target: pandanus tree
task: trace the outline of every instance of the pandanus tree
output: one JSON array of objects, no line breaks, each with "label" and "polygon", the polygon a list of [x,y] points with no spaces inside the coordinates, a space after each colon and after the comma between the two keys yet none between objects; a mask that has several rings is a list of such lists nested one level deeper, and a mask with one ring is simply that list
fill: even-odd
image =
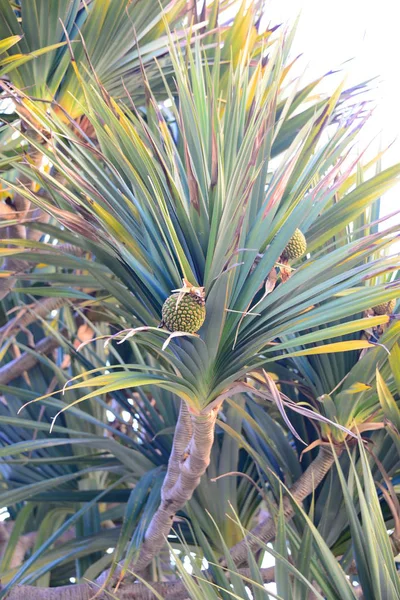
[{"label": "pandanus tree", "polygon": [[[341,456],[352,473],[346,450],[365,432],[373,431],[385,483],[398,467],[398,457],[381,464],[387,444],[396,444],[399,323],[395,319],[398,256],[389,253],[399,226],[379,229],[379,196],[399,179],[399,165],[371,174],[380,157],[362,168],[353,154],[354,139],[366,118],[363,104],[353,104],[354,90],[336,89],[329,98],[314,93],[319,81],[302,88],[291,76],[290,33],[259,29],[260,3],[241,7],[232,24],[217,30],[218,2],[202,15],[207,21],[176,36],[156,8],[153,13],[140,4],[98,3],[68,3],[68,19],[62,16],[44,45],[64,44],[47,56],[40,89],[34,92],[19,71],[5,86],[23,126],[19,135],[27,156],[14,155],[3,181],[10,198],[20,198],[38,211],[33,218],[24,213],[24,227],[35,235],[9,237],[2,244],[2,255],[16,262],[7,265],[17,294],[36,297],[35,303],[2,326],[6,357],[15,339],[37,320],[46,337],[37,342],[35,329],[22,344],[25,353],[6,364],[0,373],[1,388],[15,405],[2,414],[4,424],[21,423],[30,430],[44,417],[42,432],[52,427],[45,444],[81,444],[94,471],[77,493],[90,502],[68,520],[64,511],[59,529],[17,572],[9,572],[5,590],[17,599],[28,591],[13,584],[38,579],[30,570],[52,543],[93,510],[106,491],[98,493],[105,481],[99,473],[109,470],[109,497],[128,481],[133,487],[118,540],[114,531],[106,541],[117,548],[110,572],[96,583],[114,588],[115,597],[146,597],[146,589],[131,584],[132,577],[147,578],[149,565],[162,554],[177,513],[185,512],[189,525],[181,529],[187,544],[198,543],[225,568],[234,570],[247,564],[254,579],[254,555],[275,537],[279,556],[284,557],[285,530],[297,548],[313,539],[336,577],[333,597],[355,597],[346,577],[327,560],[330,553],[297,505],[309,497],[329,473],[317,504],[322,528],[329,519],[323,509],[333,480],[350,507],[343,471],[330,472]],[[136,441],[104,421],[110,399],[145,420]],[[35,589],[38,598],[89,598],[98,588],[85,583],[56,590]],[[346,526],[358,537],[358,557],[363,556],[359,517],[349,509],[330,544],[339,543]],[[22,382],[23,392],[11,383],[29,368],[50,371],[53,384]],[[244,483],[225,477],[216,482],[222,499],[220,508],[209,498],[209,478],[241,470],[247,477]],[[32,483],[31,494],[39,494],[77,477],[76,472],[60,475]],[[254,516],[261,499],[253,484],[270,489],[269,510],[256,526]],[[24,25],[24,2],[19,16],[7,1],[2,24],[13,23],[12,32]],[[113,24],[110,47],[94,37],[100,16]],[[76,437],[78,417],[93,427],[89,441]],[[14,496],[16,469],[3,502],[18,502],[28,490]],[[91,545],[98,575],[109,564],[96,554],[106,546]],[[44,447],[44,438],[23,441],[21,453]],[[21,50],[27,53],[45,41],[28,36]],[[358,454],[365,482],[371,482],[363,447]],[[180,19],[184,3],[169,3],[165,11]],[[107,451],[113,458],[105,468],[92,449]],[[166,39],[147,41],[147,37],[163,23]],[[41,358],[58,347],[64,348],[62,361]],[[293,457],[295,445],[309,463],[304,471]],[[135,34],[127,48],[123,37],[133,21]],[[396,506],[390,487],[383,492],[391,509]],[[217,525],[223,540],[208,544]],[[214,574],[226,592],[231,583]],[[291,520],[307,541],[298,540]],[[192,326],[196,309],[200,309],[200,320]],[[59,468],[60,455],[56,449],[53,459]],[[391,570],[391,586],[399,586]],[[285,489],[278,482],[283,469]],[[53,309],[53,322],[45,317]],[[388,541],[382,550],[387,559]]]}]

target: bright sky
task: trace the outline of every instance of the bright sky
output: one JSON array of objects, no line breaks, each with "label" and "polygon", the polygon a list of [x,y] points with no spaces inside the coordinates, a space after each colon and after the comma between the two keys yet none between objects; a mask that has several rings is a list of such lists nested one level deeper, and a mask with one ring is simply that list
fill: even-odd
[{"label": "bright sky", "polygon": [[[303,68],[307,68],[307,80],[318,76],[332,69],[342,68],[348,75],[346,81],[349,86],[374,77],[372,96],[375,109],[372,117],[360,136],[360,150],[376,136],[376,141],[372,148],[377,151],[380,141],[383,147],[396,140],[383,159],[383,168],[400,162],[400,104],[399,100],[400,84],[399,66],[400,60],[400,0],[339,0],[329,3],[319,0],[270,0],[267,4],[267,16],[271,23],[292,23],[300,13],[300,19],[293,47],[293,55],[302,54],[301,60]],[[399,208],[400,188],[396,187],[385,195],[383,212],[387,213]]]}]

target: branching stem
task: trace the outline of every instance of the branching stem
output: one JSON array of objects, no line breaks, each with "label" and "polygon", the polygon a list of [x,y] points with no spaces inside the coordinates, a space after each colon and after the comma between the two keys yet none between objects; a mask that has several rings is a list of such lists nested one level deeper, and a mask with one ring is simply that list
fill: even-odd
[{"label": "branching stem", "polygon": [[[318,486],[333,465],[335,460],[331,448],[325,446],[321,446],[317,457],[291,487],[290,492],[293,499],[298,503],[303,502]],[[255,551],[260,547],[260,542],[266,544],[274,539],[276,532],[275,519],[273,514],[270,514],[260,523],[242,540],[231,549],[231,556],[237,566],[247,562],[248,550]],[[287,521],[291,519],[294,515],[293,501],[287,495],[283,500],[283,507],[284,515]],[[339,455],[340,450],[336,451]]]}]

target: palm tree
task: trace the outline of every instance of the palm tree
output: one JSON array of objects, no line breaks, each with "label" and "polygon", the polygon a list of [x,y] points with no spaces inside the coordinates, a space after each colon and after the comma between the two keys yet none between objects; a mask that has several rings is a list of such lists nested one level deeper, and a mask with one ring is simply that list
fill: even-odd
[{"label": "palm tree", "polygon": [[[288,562],[283,543],[288,536],[297,548],[314,540],[320,550],[312,569],[324,558],[336,580],[335,597],[354,597],[344,573],[339,573],[333,554],[298,507],[326,479],[316,506],[321,525],[327,527],[326,486],[339,481],[347,511],[330,544],[339,544],[348,525],[354,537],[361,526],[350,507],[349,494],[337,457],[350,472],[352,463],[344,448],[372,429],[380,457],[394,441],[398,407],[394,398],[398,361],[399,325],[391,315],[372,309],[398,296],[398,256],[387,254],[399,227],[378,231],[379,196],[398,180],[400,165],[369,175],[380,159],[356,170],[351,146],[366,117],[352,96],[360,90],[337,89],[330,97],[314,96],[318,81],[303,88],[290,79],[290,33],[258,30],[260,3],[242,5],[232,25],[215,32],[218,2],[211,4],[208,29],[187,33],[187,39],[168,32],[168,67],[136,58],[137,80],[127,69],[128,87],[96,54],[97,37],[91,38],[91,20],[104,3],[95,1],[91,11],[77,4],[69,22],[85,19],[78,53],[71,41],[79,36],[76,26],[45,43],[68,42],[44,75],[39,101],[27,82],[16,78],[7,86],[24,127],[20,137],[39,161],[21,160],[16,167],[30,183],[16,182],[11,169],[3,178],[3,185],[50,217],[52,223],[28,221],[26,227],[57,240],[54,244],[15,237],[4,242],[3,255],[23,262],[24,273],[10,273],[20,284],[12,294],[41,299],[2,327],[9,338],[4,351],[8,357],[14,336],[35,322],[31,337],[18,343],[26,351],[0,371],[1,389],[9,395],[2,423],[45,432],[50,423],[56,437],[25,438],[12,454],[53,446],[48,468],[38,478],[40,455],[34,469],[11,463],[4,506],[24,500],[28,494],[57,503],[57,486],[81,479],[71,498],[86,504],[72,515],[55,505],[50,519],[58,518],[54,532],[17,571],[6,571],[5,590],[17,598],[28,590],[12,588],[17,581],[51,583],[48,574],[67,558],[63,550],[52,567],[44,552],[75,525],[81,537],[97,534],[80,550],[71,547],[71,556],[78,557],[78,576],[85,572],[93,579],[111,563],[97,552],[116,547],[107,586],[124,576],[122,593],[133,594],[132,575],[148,578],[148,565],[161,556],[176,514],[184,510],[189,522],[182,525],[183,548],[200,547],[211,559],[223,561],[214,576],[224,590],[230,587],[223,568],[234,570],[247,562],[253,580],[257,575],[253,555],[276,537],[277,553]],[[159,328],[163,303],[183,282],[185,287],[205,290],[206,319],[198,334]],[[102,540],[98,502],[115,502],[119,492],[127,503],[123,526]],[[120,44],[126,16],[110,3],[105,14],[115,19],[115,42],[125,63],[128,50]],[[217,480],[221,503],[210,498],[209,478],[240,471],[247,474],[243,484],[227,477]],[[261,499],[254,485],[268,489],[269,512],[249,534]],[[58,591],[57,597],[91,597],[94,587],[86,584]],[[294,257],[287,249],[298,228],[306,236],[307,250]],[[126,434],[119,410],[129,413],[135,407],[137,440]],[[66,473],[61,448],[68,444],[83,466]],[[366,459],[361,448],[358,456],[370,498],[374,498]],[[294,453],[294,444],[314,456],[303,471]],[[17,389],[8,384],[28,369],[37,376]],[[107,401],[117,402],[116,428],[106,422]],[[398,457],[382,467],[384,485],[398,467]],[[33,506],[29,502],[18,522],[23,532]],[[63,75],[53,90],[47,83],[62,65]],[[63,347],[62,362],[41,357]],[[80,418],[89,427],[82,439],[77,436]],[[237,593],[242,593],[244,572],[238,570]],[[165,41],[156,43],[157,52],[166,57]],[[11,564],[15,541],[6,557],[6,570]],[[142,10],[143,23],[152,23],[151,15]],[[37,342],[37,326],[47,336]],[[179,412],[172,440],[169,430]],[[111,509],[110,521],[123,515]],[[386,488],[388,507],[395,501]],[[84,340],[95,343],[77,351]],[[284,523],[297,514],[293,527]],[[16,416],[25,401],[27,412]],[[233,525],[230,504],[238,517]],[[8,430],[6,445],[15,438]],[[384,377],[376,378],[376,364]],[[304,540],[294,537],[304,529]],[[53,395],[64,386],[65,395]],[[285,490],[279,481],[284,472]]]}]

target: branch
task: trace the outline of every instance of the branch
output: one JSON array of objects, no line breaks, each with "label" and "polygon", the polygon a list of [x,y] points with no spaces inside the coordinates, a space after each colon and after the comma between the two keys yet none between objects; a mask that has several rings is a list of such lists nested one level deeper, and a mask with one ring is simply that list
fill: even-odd
[{"label": "branch", "polygon": [[[331,449],[326,446],[321,446],[317,457],[300,477],[293,485],[290,489],[291,497],[286,496],[283,500],[283,508],[285,519],[289,520],[294,516],[293,499],[298,503],[302,502],[316,489],[335,462],[334,456]],[[231,548],[231,556],[236,565],[240,565],[246,562],[249,549],[253,552],[260,548],[260,543],[266,544],[274,539],[276,534],[275,520],[274,515],[269,514],[262,522],[250,531],[246,537]]]},{"label": "branch", "polygon": [[[0,300],[7,296],[15,285],[17,278],[14,274],[24,271],[28,267],[29,263],[13,256],[7,256],[4,260],[2,268],[5,271],[9,271],[12,273],[7,277],[0,279]],[[26,228],[22,225],[16,223],[5,228],[5,239],[26,239]],[[14,246],[10,245],[8,246],[11,248]]]},{"label": "branch", "polygon": [[41,300],[41,301],[29,306],[25,306],[14,318],[7,322],[4,326],[0,328],[0,340],[7,336],[13,335],[16,331],[24,329],[40,318],[46,317],[51,311],[58,309],[69,301],[65,298],[57,297],[49,297]]},{"label": "branch", "polygon": [[[115,593],[111,595],[107,592],[99,592],[99,588],[92,584],[83,584],[53,588],[42,588],[30,586],[15,586],[7,597],[7,600],[91,600],[110,600],[111,597],[120,600],[156,600],[157,596],[145,584],[139,583],[135,583],[122,588]],[[159,582],[149,584],[157,594],[166,600],[184,600],[188,598],[188,592],[182,580],[177,580],[170,582]],[[275,567],[272,567],[259,570],[264,583],[268,583],[274,581],[275,575]],[[251,579],[251,574],[250,569],[239,569],[238,572],[241,576]],[[226,574],[229,579],[229,571]]]},{"label": "branch", "polygon": [[[6,385],[11,381],[30,369],[38,363],[38,358],[33,353],[25,352],[22,355],[9,362],[0,369],[0,385]],[[46,355],[49,354],[56,349],[60,345],[58,340],[53,337],[46,337],[39,341],[33,350],[37,353]]]},{"label": "branch", "polygon": [[[209,463],[211,450],[213,444],[215,423],[220,406],[205,414],[190,414],[186,404],[182,402],[175,432],[173,446],[169,460],[167,474],[161,492],[161,503],[149,525],[139,556],[133,567],[136,573],[142,572],[162,547],[171,528],[175,514],[190,499]],[[26,586],[14,587],[7,600],[64,600],[90,600],[96,595],[97,600],[109,600],[110,596],[108,592],[99,592],[99,588],[90,583],[56,588],[41,588]],[[154,600],[155,596],[143,583],[125,583],[125,578],[124,584],[113,597],[123,600]],[[153,586],[163,598],[169,597],[175,600],[187,598],[187,591],[181,580],[173,582],[158,583]],[[24,355],[16,361],[21,361]]]},{"label": "branch", "polygon": [[[21,259],[15,256],[5,257],[3,264],[3,270],[11,272],[8,276],[0,279],[0,300],[6,296],[11,291],[18,279],[19,274],[23,273],[29,269],[32,261],[27,258]],[[14,224],[6,227],[5,239],[16,239],[20,240],[27,239],[32,239],[36,241],[41,238],[42,233],[37,230],[27,230],[26,226],[22,224]],[[57,250],[77,256],[81,256],[86,252],[83,249],[68,243],[57,245]],[[41,210],[39,217],[35,217],[35,222],[46,222],[42,215],[49,216]],[[31,249],[26,249],[20,248],[21,251],[28,251]],[[46,250],[42,250],[42,254],[46,255]],[[10,243],[9,248],[16,247]],[[49,247],[49,252],[53,251]],[[35,251],[34,247],[31,251]]]},{"label": "branch", "polygon": [[14,523],[9,521],[3,521],[5,522],[0,522],[0,559],[2,559],[8,543],[10,535],[10,531],[11,531],[14,525]]},{"label": "branch", "polygon": [[[26,198],[20,194],[16,193],[12,201],[9,199],[7,206],[9,210],[3,209],[2,216],[15,221],[20,221],[5,228],[5,238],[22,240],[27,239],[38,240],[42,234],[38,231],[28,231],[24,221],[46,223],[50,220],[50,215],[38,208],[31,210],[31,202]],[[17,274],[25,270],[30,265],[26,260],[11,256],[5,258],[3,265],[4,270],[14,273],[6,278],[0,280],[0,300],[6,296],[13,288],[18,278]],[[20,175],[20,181],[26,184],[30,184],[32,180],[25,175]]]},{"label": "branch", "polygon": [[[34,545],[37,538],[37,532],[30,532],[19,537],[17,542],[15,546],[13,554],[8,566],[10,568],[17,568],[23,563],[26,553],[33,548]],[[0,534],[1,545],[3,545],[3,541],[5,538],[3,530]],[[4,545],[4,551],[8,541],[8,537]],[[0,556],[3,554],[2,549],[0,549]]]},{"label": "branch", "polygon": [[[98,587],[88,584],[75,585],[52,588],[43,588],[31,586],[14,586],[7,596],[7,600],[92,600],[95,596],[97,600],[110,600],[110,595],[105,592],[96,594],[98,591]],[[114,598],[127,600],[130,596],[114,596]]]},{"label": "branch", "polygon": [[[19,537],[14,549],[11,559],[7,567],[11,569],[18,567],[23,563],[26,553],[33,548],[38,536],[38,531],[33,531],[24,534]],[[2,559],[6,551],[12,531],[15,525],[15,521],[5,521],[0,523],[0,560]],[[55,546],[61,545],[75,538],[75,533],[74,529],[69,529],[55,541]],[[3,571],[5,567],[3,563],[2,567]]]}]

